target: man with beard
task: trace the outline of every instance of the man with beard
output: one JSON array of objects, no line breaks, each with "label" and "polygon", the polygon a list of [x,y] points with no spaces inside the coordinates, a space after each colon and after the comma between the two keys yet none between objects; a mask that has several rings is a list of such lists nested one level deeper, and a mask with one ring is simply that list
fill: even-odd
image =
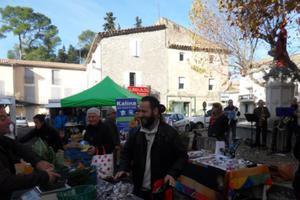
[{"label": "man with beard", "polygon": [[147,96],[142,98],[139,108],[139,114],[141,125],[134,134],[131,134],[128,139],[121,154],[121,160],[119,172],[115,176],[116,179],[128,174],[131,170],[134,186],[134,193],[145,200],[152,199],[152,194],[153,184],[158,180],[164,180],[164,182],[170,184],[171,186],[175,186],[175,180],[180,174],[188,159],[186,151],[180,140],[178,133],[170,126],[162,121],[161,114],[166,109],[155,97]]},{"label": "man with beard", "polygon": [[100,113],[99,109],[93,107],[87,110],[87,124],[86,131],[84,135],[84,140],[88,141],[91,146],[91,147],[88,151],[89,154],[95,154],[97,149],[100,155],[104,153],[103,150],[105,149],[106,154],[107,153],[112,153],[114,149],[114,145],[109,128],[101,121]]},{"label": "man with beard", "polygon": [[[0,200],[8,200],[13,192],[17,190],[22,190],[29,189],[35,186],[47,184],[48,182],[53,183],[59,175],[53,172],[53,165],[45,161],[43,161],[29,148],[3,135],[7,134],[9,131],[9,126],[11,122],[4,109],[5,108],[0,107]],[[19,163],[21,159],[31,163],[31,164],[36,170],[30,174],[22,175],[21,174],[17,175],[14,164]]]}]

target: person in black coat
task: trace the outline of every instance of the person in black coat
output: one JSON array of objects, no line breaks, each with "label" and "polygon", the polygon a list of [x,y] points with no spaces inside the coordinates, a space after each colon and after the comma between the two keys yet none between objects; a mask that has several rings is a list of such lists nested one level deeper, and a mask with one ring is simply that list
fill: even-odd
[{"label": "person in black coat", "polygon": [[235,139],[236,137],[236,130],[237,120],[238,122],[237,117],[241,116],[240,115],[240,112],[239,112],[237,107],[233,105],[233,101],[234,100],[230,99],[228,101],[228,106],[224,108],[225,115],[228,117],[229,121],[229,129],[232,133],[232,139]]},{"label": "person in black coat", "polygon": [[40,114],[36,115],[33,118],[35,124],[35,128],[32,130],[26,135],[19,140],[20,143],[25,143],[34,138],[34,137],[38,137],[42,139],[47,144],[51,147],[52,147],[55,152],[59,151],[57,150],[59,149],[63,149],[62,141],[57,130],[51,127],[45,123],[45,116]]},{"label": "person in black coat", "polygon": [[256,121],[256,141],[255,146],[259,146],[258,147],[261,145],[260,140],[261,142],[260,138],[261,132],[262,134],[262,147],[266,147],[267,139],[268,119],[270,116],[270,114],[268,108],[264,106],[264,102],[263,100],[259,100],[258,103],[258,107],[254,109],[254,111],[253,112],[257,120]]},{"label": "person in black coat", "polygon": [[87,110],[87,125],[84,136],[84,140],[88,141],[91,146],[91,147],[88,152],[92,154],[98,153],[100,155],[105,153],[109,154],[113,152],[114,148],[114,144],[109,127],[102,122],[100,116],[100,110],[96,108],[91,108]]},{"label": "person in black coat", "polygon": [[[43,161],[29,148],[3,135],[7,134],[9,131],[9,125],[11,121],[8,117],[4,109],[0,107],[0,200],[9,200],[11,195],[14,191],[28,189],[38,185],[43,185],[49,182],[54,182],[59,175],[53,172],[53,165],[45,161]],[[36,169],[33,173],[25,175],[16,175],[15,164],[20,162],[20,159],[24,159],[25,161],[30,162],[32,166]]]},{"label": "person in black coat", "polygon": [[169,183],[170,185],[175,186],[175,180],[181,173],[187,161],[188,157],[185,149],[176,130],[161,120],[161,115],[163,107],[155,97],[147,96],[142,98],[139,108],[139,115],[141,123],[141,127],[136,129],[135,133],[130,134],[129,138],[126,142],[123,150],[121,153],[121,159],[119,171],[115,177],[117,179],[125,175],[129,175],[132,170],[132,176],[134,187],[134,193],[145,200],[152,199],[151,191],[153,188],[153,184],[158,180],[164,180],[165,183]]},{"label": "person in black coat", "polygon": [[212,114],[210,122],[208,129],[208,136],[212,137],[216,137],[218,141],[223,141],[227,142],[226,139],[226,135],[228,132],[228,119],[224,114],[222,110],[222,105],[219,103],[213,103],[212,108]]}]

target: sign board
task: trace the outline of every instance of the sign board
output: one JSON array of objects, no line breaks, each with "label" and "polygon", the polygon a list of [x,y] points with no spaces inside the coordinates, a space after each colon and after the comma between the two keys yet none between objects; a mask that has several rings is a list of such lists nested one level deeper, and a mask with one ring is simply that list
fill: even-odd
[{"label": "sign board", "polygon": [[137,108],[137,99],[133,98],[126,98],[122,99],[116,99],[116,103],[117,121],[117,126],[120,132],[128,132],[129,128],[129,122],[133,119],[135,112]]},{"label": "sign board", "polygon": [[128,89],[129,91],[140,96],[148,96],[150,93],[150,89],[147,87],[143,87],[129,86]]}]

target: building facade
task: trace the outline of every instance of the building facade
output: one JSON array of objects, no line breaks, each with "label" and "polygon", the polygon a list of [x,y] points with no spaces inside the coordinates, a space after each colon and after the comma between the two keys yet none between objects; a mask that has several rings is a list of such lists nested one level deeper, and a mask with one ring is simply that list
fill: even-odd
[{"label": "building facade", "polygon": [[[204,100],[209,104],[216,101],[220,101],[220,93],[226,89],[228,78],[228,52],[207,41],[197,36],[197,40],[195,40],[194,35],[191,31],[169,20],[162,18],[156,25],[148,27],[129,29],[110,32],[98,33],[94,40],[86,61],[87,67],[87,76],[89,87],[102,80],[104,77],[109,76],[120,85],[126,88],[130,86],[143,87],[148,87],[151,94],[157,96],[166,107],[170,111],[182,113],[188,116],[202,112],[202,104]],[[201,41],[199,45],[195,41]]]},{"label": "building facade", "polygon": [[25,116],[30,122],[35,114],[47,112],[46,107],[49,99],[60,99],[77,93],[87,88],[86,69],[84,65],[52,62],[31,61],[8,59],[0,59],[0,96],[14,96],[17,103],[17,116]]}]

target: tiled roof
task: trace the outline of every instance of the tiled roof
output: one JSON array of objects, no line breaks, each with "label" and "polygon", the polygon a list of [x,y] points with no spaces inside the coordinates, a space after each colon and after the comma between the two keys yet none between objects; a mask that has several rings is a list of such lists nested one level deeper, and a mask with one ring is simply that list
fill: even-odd
[{"label": "tiled roof", "polygon": [[171,45],[170,43],[169,48],[174,49],[190,51],[201,51],[219,53],[224,53],[228,54],[231,52],[225,49],[218,48],[212,47],[202,47],[186,45],[172,44]]},{"label": "tiled roof", "polygon": [[137,28],[133,28],[121,30],[117,30],[108,32],[101,32],[97,34],[102,38],[115,36],[131,34],[133,33],[148,32],[154,31],[161,30],[165,29],[167,27],[164,25],[153,25],[155,26],[150,26]]},{"label": "tiled roof", "polygon": [[97,46],[101,39],[109,37],[124,35],[132,34],[136,33],[149,32],[161,30],[166,29],[166,26],[164,25],[153,25],[155,26],[150,26],[138,28],[132,28],[128,29],[118,30],[107,32],[99,32],[95,37],[92,43],[92,45],[87,56],[86,63],[87,63],[90,61],[91,57],[91,53],[94,52]]},{"label": "tiled roof", "polygon": [[66,63],[56,62],[36,61],[26,60],[6,59],[0,59],[0,65],[12,65],[33,67],[46,68],[52,68],[72,70],[76,70],[85,71],[86,69],[85,65],[79,64]]}]

